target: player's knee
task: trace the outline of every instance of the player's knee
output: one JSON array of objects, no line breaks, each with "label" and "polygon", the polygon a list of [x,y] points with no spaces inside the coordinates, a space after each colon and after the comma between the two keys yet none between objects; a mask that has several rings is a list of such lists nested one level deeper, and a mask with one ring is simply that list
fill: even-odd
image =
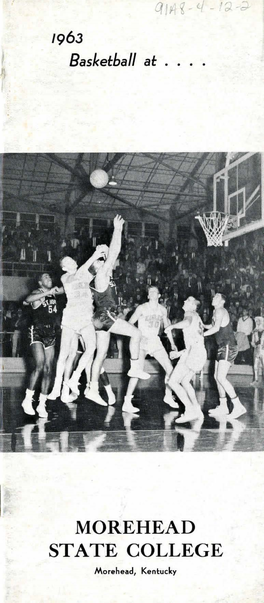
[{"label": "player's knee", "polygon": [[179,384],[179,382],[176,376],[172,375],[168,381],[168,385],[173,388],[177,387]]},{"label": "player's knee", "polygon": [[60,352],[57,364],[64,365],[66,361],[69,356],[69,350],[67,349],[68,350],[64,349],[66,350],[60,350]]},{"label": "player's knee", "polygon": [[100,354],[97,354],[97,357],[96,358],[98,363],[101,365],[103,364],[107,356],[107,351]]},{"label": "player's knee", "polygon": [[61,351],[63,355],[64,354],[71,355],[75,355],[78,349],[78,343],[75,338],[74,338],[69,347],[67,351],[67,349]]},{"label": "player's knee", "polygon": [[45,377],[49,377],[51,374],[51,366],[46,364],[45,364],[43,368],[43,376]]},{"label": "player's knee", "polygon": [[44,366],[44,362],[42,361],[36,361],[35,366],[35,373],[41,373],[43,370]]},{"label": "player's knee", "polygon": [[183,387],[188,388],[188,387],[192,387],[190,381],[190,379],[188,378],[183,378],[181,383]]},{"label": "player's knee", "polygon": [[214,373],[214,378],[217,383],[219,383],[219,377],[217,372]]},{"label": "player's knee", "polygon": [[75,359],[77,353],[77,349],[74,349],[70,350],[68,357],[68,360],[73,362]]}]

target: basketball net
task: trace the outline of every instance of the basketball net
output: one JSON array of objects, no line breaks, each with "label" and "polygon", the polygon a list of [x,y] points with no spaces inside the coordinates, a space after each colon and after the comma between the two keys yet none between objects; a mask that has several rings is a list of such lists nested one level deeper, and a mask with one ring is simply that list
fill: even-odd
[{"label": "basketball net", "polygon": [[206,236],[208,246],[215,246],[215,247],[223,245],[223,234],[227,226],[229,219],[229,214],[225,214],[221,212],[215,211],[204,213],[201,217],[200,215],[196,216],[200,223]]}]

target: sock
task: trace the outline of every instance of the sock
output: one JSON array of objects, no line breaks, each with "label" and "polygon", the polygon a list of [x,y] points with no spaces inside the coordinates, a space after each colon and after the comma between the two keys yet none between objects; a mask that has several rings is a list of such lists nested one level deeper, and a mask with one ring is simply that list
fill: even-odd
[{"label": "sock", "polygon": [[61,379],[57,378],[55,378],[53,388],[51,389],[58,391],[56,390],[60,391],[62,383]]},{"label": "sock", "polygon": [[110,385],[109,379],[107,373],[102,369],[100,374],[100,378],[102,383],[105,388],[109,385]]},{"label": "sock", "polygon": [[26,398],[33,400],[32,399],[35,392],[35,390],[26,389]]},{"label": "sock", "polygon": [[39,398],[39,405],[45,405],[47,398],[47,394],[44,394],[40,393]]},{"label": "sock", "polygon": [[241,403],[238,397],[238,396],[233,397],[235,398],[231,398],[231,402],[235,405],[237,403]]},{"label": "sock", "polygon": [[112,393],[112,388],[110,382],[109,384],[104,386],[107,393]]},{"label": "sock", "polygon": [[131,403],[132,402],[132,398],[135,396],[131,395],[126,395],[124,398],[124,402],[127,403],[127,402]]},{"label": "sock", "polygon": [[97,392],[99,391],[99,385],[98,381],[90,381],[90,389]]},{"label": "sock", "polygon": [[131,395],[126,395],[124,398],[124,402],[122,408],[123,411],[125,412],[129,412],[133,413],[134,412],[139,412],[139,410],[138,408],[133,406],[132,399],[135,396]]},{"label": "sock", "polygon": [[136,364],[138,362],[139,358],[135,359],[132,359],[131,357],[131,367],[132,365],[132,364]]},{"label": "sock", "polygon": [[219,397],[220,405],[222,405],[227,404],[227,400],[226,396],[221,397],[221,396]]}]

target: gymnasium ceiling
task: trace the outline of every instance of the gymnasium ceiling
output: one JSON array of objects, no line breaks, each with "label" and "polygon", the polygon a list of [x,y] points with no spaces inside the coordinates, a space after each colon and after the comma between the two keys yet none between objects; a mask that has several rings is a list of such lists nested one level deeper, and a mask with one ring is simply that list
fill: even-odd
[{"label": "gymnasium ceiling", "polygon": [[[5,209],[17,202],[24,205],[24,211],[40,213],[64,213],[96,212],[103,217],[104,212],[112,210],[121,213],[124,207],[136,209],[140,218],[148,214],[165,221],[170,221],[170,208],[175,218],[182,218],[209,204],[212,208],[212,185],[208,196],[208,183],[213,175],[219,168],[220,153],[83,153],[15,154],[4,154],[3,165],[3,196]],[[98,167],[107,171],[109,178],[113,176],[117,184],[116,186],[107,185],[102,189],[95,189],[90,183],[89,175]]]}]

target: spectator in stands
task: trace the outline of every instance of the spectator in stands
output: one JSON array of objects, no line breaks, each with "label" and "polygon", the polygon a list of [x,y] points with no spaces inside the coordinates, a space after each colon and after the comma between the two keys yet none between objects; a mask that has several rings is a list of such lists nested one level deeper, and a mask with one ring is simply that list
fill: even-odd
[{"label": "spectator in stands", "polygon": [[261,316],[256,316],[255,319],[256,327],[253,332],[252,337],[252,346],[254,350],[254,360],[253,364],[254,372],[254,380],[251,384],[252,386],[257,387],[261,385],[261,381],[260,376],[262,373],[262,381],[264,378],[264,318]]},{"label": "spectator in stands", "polygon": [[239,319],[237,325],[237,329],[236,338],[238,346],[238,354],[239,358],[238,358],[237,362],[244,362],[250,364],[251,360],[250,337],[253,331],[253,327],[254,327],[252,318],[249,316],[249,312],[247,308],[243,308],[242,315]]},{"label": "spectator in stands", "polygon": [[23,314],[22,308],[18,308],[16,313],[14,312],[12,328],[13,332],[12,337],[12,357],[16,357],[21,355],[21,347],[23,332],[25,332],[26,326],[26,320]]}]

